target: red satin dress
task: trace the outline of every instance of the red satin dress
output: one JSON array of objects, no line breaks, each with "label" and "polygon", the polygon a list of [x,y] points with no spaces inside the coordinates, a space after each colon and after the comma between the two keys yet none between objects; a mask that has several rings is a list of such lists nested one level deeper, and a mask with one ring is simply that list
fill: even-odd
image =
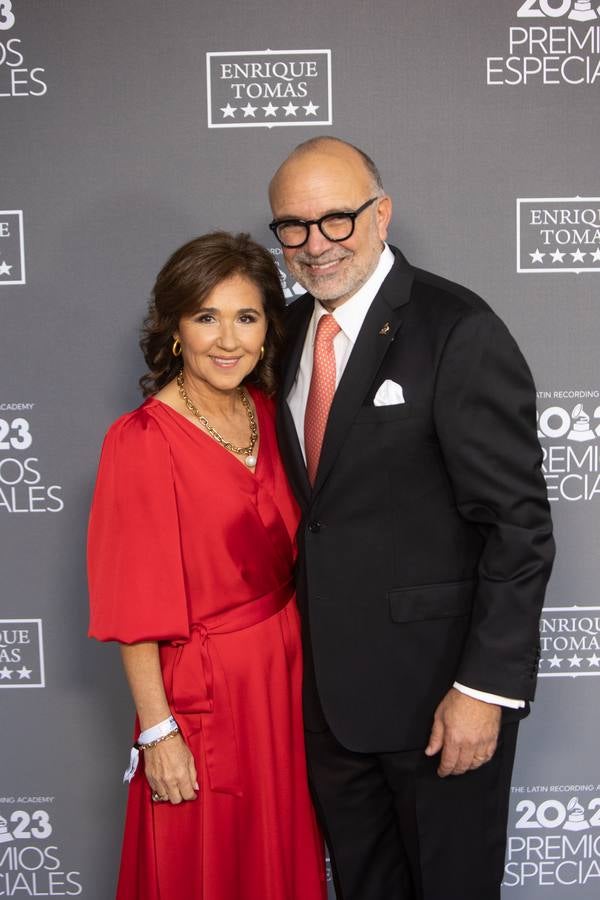
[{"label": "red satin dress", "polygon": [[117,900],[323,900],[326,896],[322,846],[308,792],[303,741],[300,629],[292,582],[298,512],[285,477],[276,444],[272,403],[258,391],[252,390],[260,431],[260,446],[255,474],[186,418],[153,397],[112,425],[104,442],[90,520],[88,554],[92,637],[126,643],[158,640],[163,676],[170,707],[195,758],[200,788],[198,799],[177,805],[152,802],[141,759],[129,791]]}]

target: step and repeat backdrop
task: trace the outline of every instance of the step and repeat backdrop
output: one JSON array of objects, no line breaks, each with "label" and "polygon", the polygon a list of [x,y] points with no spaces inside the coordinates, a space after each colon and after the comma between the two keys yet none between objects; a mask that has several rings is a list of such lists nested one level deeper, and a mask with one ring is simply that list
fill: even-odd
[{"label": "step and repeat backdrop", "polygon": [[380,0],[373,4],[334,0],[297,3],[180,0],[85,3],[70,0],[0,0],[0,580],[0,897],[76,896],[97,900],[113,897],[126,793],[120,782],[131,737],[132,709],[115,648],[88,642],[84,552],[87,514],[101,441],[109,422],[138,403],[137,379],[144,369],[136,339],[155,274],[172,250],[191,237],[214,228],[249,231],[274,253],[289,301],[302,291],[288,275],[268,229],[267,183],[293,145],[313,135],[335,134],[361,146],[378,162],[395,209],[391,238],[414,263],[467,285],[485,297],[510,326],[530,363],[538,386],[540,437],[559,550],[542,623],[542,653],[538,698],[522,730],[513,786],[503,897],[507,900],[595,900],[600,889],[600,621],[598,532],[600,524],[600,184],[596,151],[600,133],[600,6],[585,0]]}]

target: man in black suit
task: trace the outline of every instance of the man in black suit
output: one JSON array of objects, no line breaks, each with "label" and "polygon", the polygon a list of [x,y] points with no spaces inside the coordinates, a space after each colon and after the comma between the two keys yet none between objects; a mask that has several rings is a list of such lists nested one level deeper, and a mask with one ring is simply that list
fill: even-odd
[{"label": "man in black suit", "polygon": [[315,138],[297,147],[271,181],[272,229],[281,243],[289,271],[309,291],[289,307],[287,353],[278,413],[279,438],[288,473],[304,515],[299,533],[298,597],[306,647],[304,699],[308,768],[313,795],[330,851],[338,900],[498,900],[502,878],[510,782],[518,723],[533,696],[539,655],[538,622],[554,550],[535,421],[535,394],[530,372],[508,330],[483,300],[464,288],[410,266],[399,251],[385,244],[392,206],[373,161],[354,146],[332,138]]}]

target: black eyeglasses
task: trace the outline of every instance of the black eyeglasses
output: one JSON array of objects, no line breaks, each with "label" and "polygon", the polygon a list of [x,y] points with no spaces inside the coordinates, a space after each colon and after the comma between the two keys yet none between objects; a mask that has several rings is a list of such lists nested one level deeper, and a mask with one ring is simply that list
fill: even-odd
[{"label": "black eyeglasses", "polygon": [[354,211],[342,211],[329,213],[316,220],[290,219],[274,220],[268,225],[282,246],[288,248],[297,248],[302,246],[308,241],[311,225],[317,225],[322,235],[327,239],[334,242],[339,242],[350,238],[354,231],[356,218],[380,197],[373,197]]}]

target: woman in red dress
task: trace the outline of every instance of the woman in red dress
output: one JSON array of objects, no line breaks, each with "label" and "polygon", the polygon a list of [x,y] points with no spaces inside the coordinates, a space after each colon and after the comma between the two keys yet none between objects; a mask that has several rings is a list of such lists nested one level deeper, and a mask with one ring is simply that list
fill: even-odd
[{"label": "woman in red dress", "polygon": [[111,425],[104,443],[90,519],[88,554],[92,637],[120,642],[124,666],[137,711],[136,732],[141,764],[131,779],[117,900],[325,900],[323,850],[308,792],[303,745],[300,630],[292,583],[298,513],[283,471],[275,440],[272,400],[283,304],[278,271],[269,253],[246,236],[213,233],[189,242],[172,256],[158,275],[142,342],[149,373],[141,381],[147,400]]}]

